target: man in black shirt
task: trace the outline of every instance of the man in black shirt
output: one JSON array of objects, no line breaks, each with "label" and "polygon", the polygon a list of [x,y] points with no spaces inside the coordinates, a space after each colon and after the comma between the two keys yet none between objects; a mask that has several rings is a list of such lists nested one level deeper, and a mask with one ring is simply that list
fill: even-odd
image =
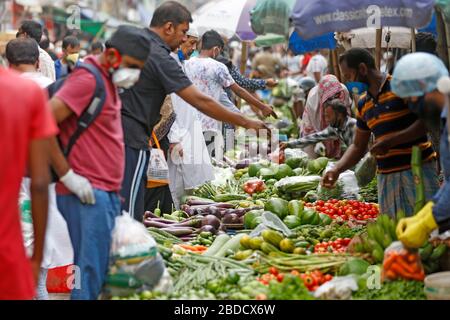
[{"label": "man in black shirt", "polygon": [[137,84],[130,89],[122,92],[122,118],[124,131],[126,159],[125,174],[121,194],[124,199],[122,209],[128,212],[136,219],[141,221],[144,213],[144,190],[147,181],[146,175],[149,159],[149,138],[154,126],[160,120],[160,110],[166,96],[174,92],[201,112],[215,119],[247,128],[257,130],[266,128],[263,122],[249,119],[241,114],[231,112],[214,100],[200,92],[191,82],[184,73],[176,61],[170,56],[171,52],[180,46],[187,38],[186,33],[192,20],[190,12],[182,5],[174,1],[169,1],[158,7],[154,13],[150,26],[147,31],[151,42],[151,52]]}]

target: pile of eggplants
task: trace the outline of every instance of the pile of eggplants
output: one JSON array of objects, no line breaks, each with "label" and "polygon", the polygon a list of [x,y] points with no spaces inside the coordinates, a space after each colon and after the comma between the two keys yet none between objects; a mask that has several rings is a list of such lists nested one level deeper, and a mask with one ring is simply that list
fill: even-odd
[{"label": "pile of eggplants", "polygon": [[224,230],[224,225],[243,225],[244,214],[252,210],[261,209],[261,207],[256,207],[241,209],[236,209],[234,204],[226,203],[216,203],[212,201],[191,199],[185,204],[180,208],[190,217],[180,222],[161,218],[148,211],[144,215],[144,225],[147,227],[153,227],[158,228],[180,238],[182,241],[189,241],[194,239],[200,233],[204,231],[210,232],[216,235],[220,232]]},{"label": "pile of eggplants", "polygon": [[254,207],[242,209],[236,209],[234,204],[226,203],[207,203],[208,201],[193,200],[195,201],[189,201],[184,205],[181,206],[181,210],[185,212],[190,216],[197,216],[212,215],[216,217],[221,220],[222,224],[231,225],[243,225],[243,221],[245,213],[253,210],[262,209],[261,207]]}]

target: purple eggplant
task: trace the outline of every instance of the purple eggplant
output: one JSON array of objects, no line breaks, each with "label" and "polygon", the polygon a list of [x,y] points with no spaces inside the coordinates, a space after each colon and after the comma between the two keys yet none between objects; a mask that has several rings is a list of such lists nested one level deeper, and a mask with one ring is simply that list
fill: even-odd
[{"label": "purple eggplant", "polygon": [[155,222],[164,223],[169,225],[176,224],[179,222],[177,221],[171,220],[160,218],[149,218],[151,219],[147,219],[147,220]]},{"label": "purple eggplant", "polygon": [[147,227],[164,228],[171,226],[173,226],[176,224],[169,224],[156,221],[153,219],[147,219],[145,220],[144,221],[144,225]]},{"label": "purple eggplant", "polygon": [[144,214],[144,220],[148,218],[160,218],[154,214],[150,211],[146,211]]},{"label": "purple eggplant", "polygon": [[215,202],[212,200],[209,201],[205,200],[197,200],[191,199],[193,200],[189,200],[186,204],[190,206],[207,205],[213,205]]},{"label": "purple eggplant", "polygon": [[240,170],[238,169],[243,169],[249,167],[250,163],[250,160],[248,159],[242,159],[244,160],[240,160],[237,164],[236,162],[235,169]]},{"label": "purple eggplant", "polygon": [[210,214],[215,216],[219,219],[221,219],[221,214],[220,209],[219,209],[216,207],[212,206],[208,209],[209,213]]},{"label": "purple eggplant", "polygon": [[187,227],[182,228],[172,227],[168,227],[166,228],[161,228],[161,230],[165,231],[175,236],[179,236],[178,237],[191,235],[194,233],[195,229]]},{"label": "purple eggplant", "polygon": [[205,232],[209,232],[215,235],[216,235],[218,231],[217,230],[213,225],[205,225],[201,227],[198,231],[198,233]]},{"label": "purple eggplant", "polygon": [[190,206],[186,204],[182,204],[184,205],[181,205],[180,210],[184,211],[185,212],[190,209]]}]

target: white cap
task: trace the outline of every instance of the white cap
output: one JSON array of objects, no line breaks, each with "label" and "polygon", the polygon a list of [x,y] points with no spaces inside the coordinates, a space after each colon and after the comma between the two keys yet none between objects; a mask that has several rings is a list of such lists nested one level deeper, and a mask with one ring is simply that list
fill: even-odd
[{"label": "white cap", "polygon": [[194,26],[192,24],[186,34],[188,36],[196,38],[199,38],[199,34],[197,28]]},{"label": "white cap", "polygon": [[444,94],[450,94],[450,77],[446,76],[444,76],[440,78],[437,83],[437,87],[440,92]]}]

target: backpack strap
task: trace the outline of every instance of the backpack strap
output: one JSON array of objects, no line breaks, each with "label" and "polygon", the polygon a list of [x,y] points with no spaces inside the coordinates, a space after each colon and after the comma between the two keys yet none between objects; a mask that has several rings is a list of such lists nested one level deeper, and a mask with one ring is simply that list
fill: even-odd
[{"label": "backpack strap", "polygon": [[82,134],[95,120],[99,115],[103,109],[105,103],[106,97],[106,91],[105,86],[100,72],[94,65],[82,63],[77,66],[77,68],[81,68],[86,70],[94,75],[96,83],[94,93],[88,106],[78,119],[77,125],[77,129],[71,137],[66,147],[63,151],[65,157],[68,157],[73,147],[78,139]]}]

